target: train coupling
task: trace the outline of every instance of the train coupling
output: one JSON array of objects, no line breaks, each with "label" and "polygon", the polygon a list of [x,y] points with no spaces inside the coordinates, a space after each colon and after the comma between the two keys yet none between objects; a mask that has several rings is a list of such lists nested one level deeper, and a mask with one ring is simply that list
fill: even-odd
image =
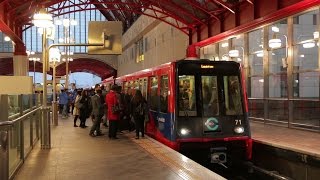
[{"label": "train coupling", "polygon": [[227,148],[225,147],[214,147],[216,148],[212,148],[210,149],[211,155],[211,163],[216,164],[218,164],[224,167],[224,168],[228,168],[225,164],[227,161],[227,156],[226,152]]}]

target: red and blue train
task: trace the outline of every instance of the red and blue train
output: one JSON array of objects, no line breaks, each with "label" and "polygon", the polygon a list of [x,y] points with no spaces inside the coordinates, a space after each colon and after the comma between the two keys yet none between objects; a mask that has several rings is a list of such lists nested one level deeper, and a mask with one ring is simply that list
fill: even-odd
[{"label": "red and blue train", "polygon": [[246,160],[251,159],[252,149],[252,142],[248,118],[248,104],[246,93],[243,71],[239,63],[230,61],[188,60],[182,60],[168,63],[159,66],[116,78],[115,83],[122,86],[124,91],[131,89],[140,89],[148,101],[149,105],[149,119],[145,125],[146,134],[174,149],[181,152],[192,151],[203,154],[212,163],[226,164],[231,158],[235,156],[240,159]]}]

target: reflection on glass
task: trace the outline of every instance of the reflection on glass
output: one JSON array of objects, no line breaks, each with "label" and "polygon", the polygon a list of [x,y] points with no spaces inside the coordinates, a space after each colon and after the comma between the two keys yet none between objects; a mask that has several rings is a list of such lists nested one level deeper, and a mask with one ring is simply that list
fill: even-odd
[{"label": "reflection on glass", "polygon": [[268,103],[268,117],[266,118],[274,120],[287,122],[288,120],[288,101],[282,100],[281,101],[277,100],[269,100]]},{"label": "reflection on glass", "polygon": [[8,104],[9,116],[11,116],[20,112],[19,102],[18,97],[18,95],[8,95]]},{"label": "reflection on glass", "polygon": [[186,75],[180,75],[179,78],[179,96],[178,94],[179,100],[179,116],[195,116],[197,115],[196,110],[196,104],[195,85],[195,78],[194,76]]},{"label": "reflection on glass", "polygon": [[217,80],[217,76],[202,76],[202,90],[203,108],[203,115],[206,117],[214,116],[219,115],[219,108],[218,93]]},{"label": "reflection on glass", "polygon": [[168,77],[167,75],[165,76],[161,76],[161,80],[160,84],[161,82],[160,91],[160,111],[166,113],[168,112]]},{"label": "reflection on glass", "polygon": [[[315,10],[302,14],[293,17],[294,22],[293,29],[294,42],[297,43],[303,41],[305,41],[311,39],[316,39],[319,37],[318,26],[319,10]],[[318,32],[318,37],[317,35]]]},{"label": "reflection on glass", "polygon": [[294,97],[301,98],[319,98],[319,72],[307,72],[303,73],[294,73],[293,78],[294,76],[293,83],[293,93]]},{"label": "reflection on glass", "polygon": [[264,81],[263,76],[259,76],[257,77],[249,77],[250,79],[251,84],[250,89],[249,97],[252,98],[263,98],[264,86]]},{"label": "reflection on glass", "polygon": [[249,41],[249,53],[251,54],[255,52],[259,51],[263,49],[263,29],[259,29],[248,33]]},{"label": "reflection on glass", "polygon": [[286,73],[287,71],[286,66],[287,68],[286,53],[286,48],[279,48],[281,49],[277,49],[270,51],[269,52],[269,73],[278,73],[282,72]]},{"label": "reflection on glass", "polygon": [[258,55],[256,54],[253,54],[249,55],[249,62],[250,76],[259,75],[263,75],[263,57],[256,56]]},{"label": "reflection on glass", "polygon": [[317,101],[303,101],[299,100],[301,101],[293,101],[293,122],[295,123],[302,124],[306,125],[319,127],[320,119],[320,113],[319,109],[320,107],[320,103]]},{"label": "reflection on glass", "polygon": [[318,51],[318,47],[316,46],[312,48],[304,48],[302,44],[294,46],[294,67],[295,71],[304,70],[309,70],[317,69],[319,68],[318,57],[319,56]]},{"label": "reflection on glass", "polygon": [[286,97],[288,96],[287,91],[288,90],[287,85],[287,75],[285,74],[280,74],[278,75],[273,75],[269,76],[269,97],[277,98],[281,98]]},{"label": "reflection on glass", "polygon": [[151,89],[150,94],[150,109],[155,110],[157,110],[158,106],[158,101],[156,100],[158,100],[157,96],[158,86],[158,78],[156,77],[152,77],[150,78],[151,82],[150,89]]},{"label": "reflection on glass", "polygon": [[241,115],[243,114],[242,105],[241,92],[240,88],[240,84],[238,76],[225,76],[223,77],[224,85],[224,91],[225,101],[226,115]]},{"label": "reflection on glass", "polygon": [[249,117],[258,118],[262,118],[263,120],[264,116],[264,101],[262,99],[257,100],[249,99],[249,109],[250,109],[249,113]]}]

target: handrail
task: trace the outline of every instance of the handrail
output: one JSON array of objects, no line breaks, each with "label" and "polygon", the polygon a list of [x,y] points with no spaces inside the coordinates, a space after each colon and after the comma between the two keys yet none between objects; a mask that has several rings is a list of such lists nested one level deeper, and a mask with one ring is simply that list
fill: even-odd
[{"label": "handrail", "polygon": [[10,121],[8,121],[0,122],[0,127],[3,126],[11,126],[16,123],[23,120],[24,119],[37,111],[43,108],[41,107],[39,107],[21,116],[14,120]]}]

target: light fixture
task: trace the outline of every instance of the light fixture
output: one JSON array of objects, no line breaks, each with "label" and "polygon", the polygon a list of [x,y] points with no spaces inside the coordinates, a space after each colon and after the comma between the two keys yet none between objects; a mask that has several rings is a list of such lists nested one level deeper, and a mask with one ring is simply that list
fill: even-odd
[{"label": "light fixture", "polygon": [[279,32],[279,28],[275,26],[272,26],[271,29],[273,32]]},{"label": "light fixture", "polygon": [[49,51],[49,61],[51,62],[55,62],[53,61],[57,62],[60,62],[61,54],[60,55],[60,50],[57,48],[51,48]]},{"label": "light fixture", "polygon": [[228,54],[229,54],[229,57],[239,57],[239,50],[230,50]]},{"label": "light fixture", "polygon": [[314,39],[318,39],[319,37],[319,31],[315,31],[314,33],[313,31],[313,35]]},{"label": "light fixture", "polygon": [[303,44],[303,48],[311,48],[315,47],[315,42],[312,40],[308,40],[304,42],[303,42],[302,46]]},{"label": "light fixture", "polygon": [[263,57],[263,55],[264,55],[262,50],[258,51],[256,53],[257,58],[258,57]]},{"label": "light fixture", "polygon": [[301,54],[300,57],[304,58],[306,56],[303,54]]},{"label": "light fixture", "polygon": [[259,79],[259,82],[262,83],[264,82],[264,79]]},{"label": "light fixture", "polygon": [[43,9],[45,8],[41,9],[38,13],[34,14],[32,23],[37,27],[44,28],[51,27],[53,25],[52,16],[52,15],[47,13],[45,9]]},{"label": "light fixture", "polygon": [[224,43],[223,44],[222,42],[221,47],[228,47],[228,43],[226,42]]},{"label": "light fixture", "polygon": [[269,42],[269,47],[272,48],[277,48],[281,47],[281,39],[275,38],[274,39],[270,39]]},{"label": "light fixture", "polygon": [[11,38],[7,36],[5,36],[4,39],[4,41],[9,42],[7,41],[11,41]]}]

